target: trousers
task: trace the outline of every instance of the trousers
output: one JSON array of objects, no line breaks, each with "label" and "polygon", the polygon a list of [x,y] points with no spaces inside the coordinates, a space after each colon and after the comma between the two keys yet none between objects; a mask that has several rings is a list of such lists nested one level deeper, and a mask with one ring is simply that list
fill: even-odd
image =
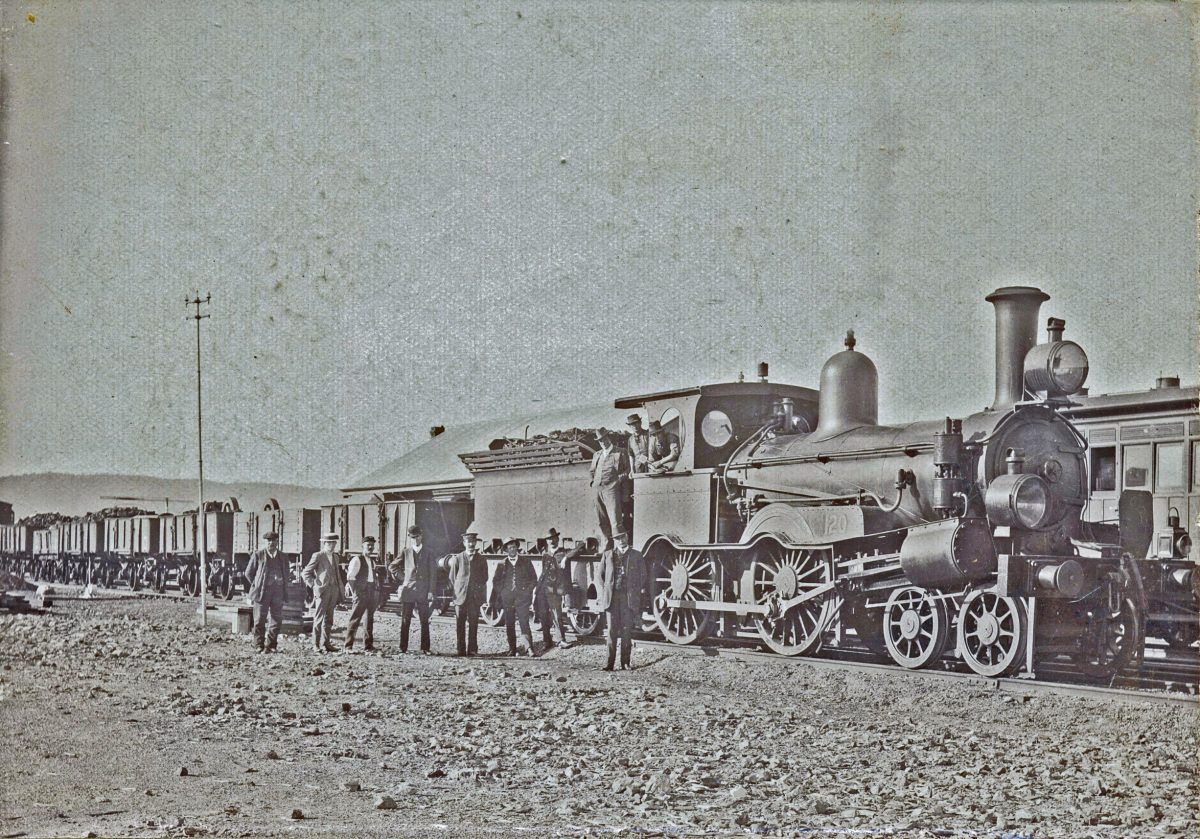
[{"label": "trousers", "polygon": [[560,641],[565,643],[566,640],[562,617],[562,604],[563,598],[561,594],[544,592],[542,596],[545,608],[541,618],[541,628],[544,646],[548,647],[552,644],[551,625],[557,631]]},{"label": "trousers", "polygon": [[426,652],[430,651],[430,618],[432,611],[432,605],[427,600],[419,603],[406,602],[402,603],[401,617],[402,621],[400,646],[401,652],[407,652],[409,642],[410,626],[414,611],[418,614],[421,632],[421,651]]},{"label": "trousers", "polygon": [[366,624],[365,628],[364,645],[367,649],[373,647],[373,640],[374,618],[377,606],[376,599],[376,591],[374,583],[354,584],[351,588],[351,613],[348,627],[346,633],[346,646],[350,647],[354,643],[358,628],[365,617]]},{"label": "trousers", "polygon": [[331,595],[323,595],[319,593],[316,600],[313,621],[313,643],[316,650],[328,649],[332,648],[331,638],[334,614],[337,601],[336,592]]},{"label": "trousers", "polygon": [[530,619],[529,606],[524,604],[517,606],[505,607],[504,611],[506,630],[509,652],[513,653],[517,650],[516,639],[516,624],[520,624],[522,635],[526,642],[530,653],[534,653],[534,648],[530,626]]},{"label": "trousers", "polygon": [[594,489],[594,497],[599,527],[605,540],[602,550],[612,549],[612,538],[615,533],[623,530],[623,500],[619,485],[603,485]]},{"label": "trousers", "polygon": [[262,648],[275,649],[279,630],[282,622],[282,611],[284,603],[284,592],[282,586],[266,586],[262,593],[262,600],[253,603],[253,615],[254,623],[253,628],[255,647]]},{"label": "trousers", "polygon": [[627,604],[625,592],[619,591],[614,593],[612,602],[607,612],[607,669],[614,668],[619,641],[620,651],[620,667],[625,668],[631,665],[633,615]]},{"label": "trousers", "polygon": [[458,655],[476,655],[478,651],[477,644],[478,627],[480,620],[480,603],[469,602],[455,606],[457,645]]}]

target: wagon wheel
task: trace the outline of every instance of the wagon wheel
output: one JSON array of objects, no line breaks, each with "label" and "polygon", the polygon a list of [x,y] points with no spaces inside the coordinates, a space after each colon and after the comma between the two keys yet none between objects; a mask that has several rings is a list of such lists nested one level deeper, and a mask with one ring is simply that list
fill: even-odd
[{"label": "wagon wheel", "polygon": [[227,601],[232,599],[236,585],[234,581],[233,576],[229,571],[223,569],[216,574],[213,583],[213,589],[215,594],[222,599]]},{"label": "wagon wheel", "polygon": [[604,624],[602,613],[584,610],[567,610],[567,619],[576,635],[580,637],[590,636],[599,630]]},{"label": "wagon wheel", "polygon": [[166,588],[166,581],[167,573],[166,568],[156,562],[150,570],[152,588],[159,593],[165,592]]},{"label": "wagon wheel", "polygon": [[142,577],[141,564],[135,561],[128,564],[128,576],[130,589],[133,591],[139,591],[142,587]]},{"label": "wagon wheel", "polygon": [[190,566],[186,566],[180,570],[180,576],[179,578],[181,590],[189,596],[197,596],[199,593],[199,575],[197,570]]},{"label": "wagon wheel", "polygon": [[937,661],[945,649],[949,636],[950,619],[944,601],[921,587],[906,586],[892,591],[883,611],[883,626],[884,640],[889,654],[894,662],[908,669],[919,669]]},{"label": "wagon wheel", "polygon": [[1028,640],[1028,625],[1026,608],[1022,600],[997,594],[990,590],[975,588],[968,592],[959,609],[956,652],[974,672],[987,677],[1000,677],[1012,673],[1021,665]]},{"label": "wagon wheel", "polygon": [[1080,633],[1079,646],[1074,657],[1087,679],[1100,682],[1109,682],[1127,665],[1138,659],[1144,644],[1144,626],[1138,605],[1130,595],[1120,593],[1116,607],[1105,604],[1096,616],[1090,616],[1087,631]]},{"label": "wagon wheel", "polygon": [[700,550],[676,550],[667,544],[660,542],[654,552],[655,560],[651,563],[654,589],[653,611],[658,628],[667,641],[683,645],[694,643],[707,635],[713,623],[712,613],[697,609],[668,606],[665,601],[671,599],[702,601],[715,599],[716,564],[708,552]]},{"label": "wagon wheel", "polygon": [[[786,549],[775,541],[764,541],[757,549],[751,565],[754,602],[760,606],[775,607],[781,602],[830,582],[830,569],[825,552],[808,549]],[[756,618],[755,623],[764,644],[773,651],[782,655],[793,656],[814,652],[818,648],[836,605],[830,591],[781,612],[770,613]]]}]

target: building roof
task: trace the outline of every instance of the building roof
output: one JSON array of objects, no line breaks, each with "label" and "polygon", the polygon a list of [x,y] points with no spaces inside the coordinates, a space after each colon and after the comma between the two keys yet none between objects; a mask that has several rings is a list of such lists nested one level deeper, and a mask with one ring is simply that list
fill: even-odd
[{"label": "building roof", "polygon": [[613,407],[612,403],[601,403],[536,414],[523,414],[501,419],[487,420],[456,427],[448,427],[446,431],[411,450],[385,465],[354,480],[350,486],[342,489],[343,493],[409,489],[471,483],[472,475],[459,458],[460,454],[486,450],[493,441],[500,438],[523,438],[571,428],[597,428],[602,426],[623,431],[627,412]]}]

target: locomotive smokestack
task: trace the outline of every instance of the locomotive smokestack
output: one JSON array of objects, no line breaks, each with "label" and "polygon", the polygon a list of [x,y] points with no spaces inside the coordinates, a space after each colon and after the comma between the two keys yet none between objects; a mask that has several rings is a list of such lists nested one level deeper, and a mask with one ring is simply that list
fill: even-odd
[{"label": "locomotive smokestack", "polygon": [[1040,305],[1051,297],[1036,287],[1014,286],[999,288],[985,298],[994,305],[996,318],[995,359],[995,399],[991,410],[1005,410],[1023,397],[1024,359],[1029,350],[1036,345]]}]

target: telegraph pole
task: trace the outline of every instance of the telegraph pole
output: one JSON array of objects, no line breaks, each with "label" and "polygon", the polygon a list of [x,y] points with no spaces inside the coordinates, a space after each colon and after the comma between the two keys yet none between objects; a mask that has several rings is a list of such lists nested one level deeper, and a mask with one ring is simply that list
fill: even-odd
[{"label": "telegraph pole", "polygon": [[210,304],[212,294],[207,294],[203,301],[197,294],[194,298],[185,299],[185,306],[195,306],[195,313],[187,316],[195,321],[196,327],[197,422],[198,434],[198,454],[199,476],[197,517],[200,557],[200,605],[202,626],[206,626],[207,564],[207,552],[206,517],[204,505],[203,440],[202,425],[202,397],[200,325],[202,320],[210,316],[201,313],[200,306]]}]

